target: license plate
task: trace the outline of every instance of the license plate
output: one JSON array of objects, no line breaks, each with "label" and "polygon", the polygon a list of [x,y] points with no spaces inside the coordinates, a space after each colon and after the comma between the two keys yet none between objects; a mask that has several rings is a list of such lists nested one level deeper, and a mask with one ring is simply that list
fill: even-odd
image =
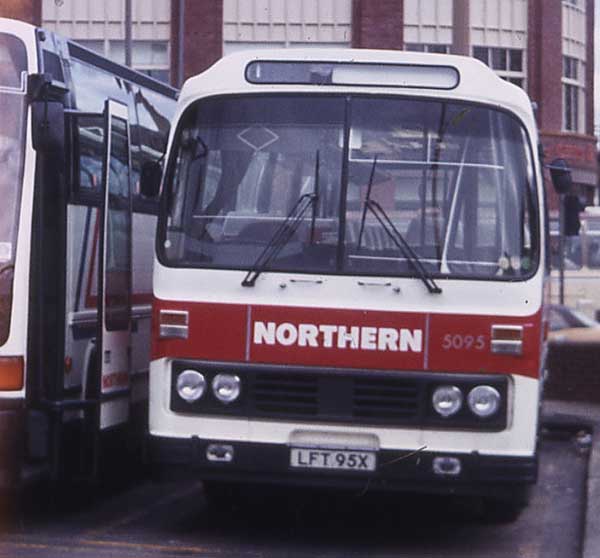
[{"label": "license plate", "polygon": [[291,452],[290,463],[292,467],[301,468],[328,469],[363,471],[375,471],[376,467],[376,452],[360,451],[317,449],[301,448],[291,448]]}]

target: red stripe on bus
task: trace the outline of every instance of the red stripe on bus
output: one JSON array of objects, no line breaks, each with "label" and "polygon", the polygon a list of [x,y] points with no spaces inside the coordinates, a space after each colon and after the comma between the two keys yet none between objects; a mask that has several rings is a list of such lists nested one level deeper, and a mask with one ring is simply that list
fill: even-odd
[{"label": "red stripe on bus", "polygon": [[[152,341],[152,358],[184,358],[216,361],[389,370],[471,373],[509,373],[536,378],[540,375],[541,310],[529,316],[507,316],[419,313],[275,306],[252,306],[233,304],[174,302],[155,299],[153,307]],[[491,353],[491,329],[493,324],[523,326],[523,354],[518,356]],[[189,333],[187,339],[159,339],[158,320],[160,309],[189,311]],[[351,338],[357,343],[353,348]]]}]

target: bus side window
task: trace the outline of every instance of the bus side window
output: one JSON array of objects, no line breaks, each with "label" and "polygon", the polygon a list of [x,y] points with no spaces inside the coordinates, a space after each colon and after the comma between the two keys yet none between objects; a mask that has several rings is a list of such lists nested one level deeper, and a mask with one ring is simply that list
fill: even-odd
[{"label": "bus side window", "polygon": [[75,142],[73,167],[74,175],[74,189],[79,193],[87,193],[101,191],[103,147],[103,119],[101,115],[104,109],[104,102],[108,97],[127,104],[127,92],[123,80],[88,63],[72,58],[71,63],[71,71],[77,110],[81,112],[95,114],[75,116],[74,135]]},{"label": "bus side window", "polygon": [[101,190],[102,171],[103,145],[104,138],[103,121],[102,117],[78,116],[76,119],[75,129],[76,139],[76,166],[75,171],[78,175],[77,185],[80,192],[89,192]]}]

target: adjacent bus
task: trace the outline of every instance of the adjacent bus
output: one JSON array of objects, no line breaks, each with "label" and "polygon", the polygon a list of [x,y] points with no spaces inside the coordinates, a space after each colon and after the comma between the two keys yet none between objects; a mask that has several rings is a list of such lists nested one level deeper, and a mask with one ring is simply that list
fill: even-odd
[{"label": "adjacent bus", "polygon": [[145,432],[150,346],[151,274],[157,203],[142,196],[139,189],[141,166],[162,157],[175,107],[176,89],[109,61],[54,33],[17,21],[0,18],[0,195],[2,199],[0,218],[0,488],[12,490],[38,478],[65,479],[94,479],[100,463],[114,450],[124,466],[130,449],[140,448]]},{"label": "adjacent bus", "polygon": [[387,51],[317,49],[243,52],[229,56],[184,84],[174,121],[162,190],[154,267],[153,340],[150,374],[150,452],[155,465],[189,468],[216,494],[230,483],[282,483],[392,490],[478,493],[513,513],[524,501],[527,487],[536,481],[538,417],[544,367],[545,291],[549,266],[545,243],[544,190],[536,126],[528,95],[473,58]]}]

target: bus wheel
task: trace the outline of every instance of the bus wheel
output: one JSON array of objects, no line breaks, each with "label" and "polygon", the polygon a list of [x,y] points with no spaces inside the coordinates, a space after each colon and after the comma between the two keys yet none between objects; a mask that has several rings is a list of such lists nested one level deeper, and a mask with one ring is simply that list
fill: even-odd
[{"label": "bus wheel", "polygon": [[528,505],[530,496],[530,486],[522,486],[514,489],[501,496],[494,496],[484,497],[484,515],[486,520],[495,523],[509,523],[515,521],[523,510]]}]

